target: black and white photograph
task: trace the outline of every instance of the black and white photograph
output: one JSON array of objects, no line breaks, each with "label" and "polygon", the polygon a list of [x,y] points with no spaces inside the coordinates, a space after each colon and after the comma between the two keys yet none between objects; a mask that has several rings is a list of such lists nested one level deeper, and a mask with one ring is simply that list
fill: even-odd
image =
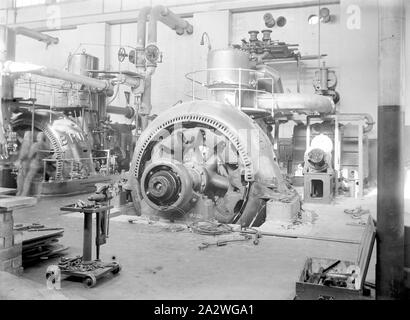
[{"label": "black and white photograph", "polygon": [[[265,301],[332,300],[410,300],[410,0],[0,0],[0,301],[38,301],[119,300],[134,301],[142,319],[250,319],[272,310]],[[343,310],[322,311],[317,307],[306,307],[305,312],[330,317]],[[77,312],[68,306],[58,312]]]}]

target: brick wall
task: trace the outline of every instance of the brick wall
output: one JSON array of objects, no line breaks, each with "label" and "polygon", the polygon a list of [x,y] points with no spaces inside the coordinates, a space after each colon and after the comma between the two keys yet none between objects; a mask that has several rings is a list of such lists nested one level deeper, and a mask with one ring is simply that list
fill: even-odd
[{"label": "brick wall", "polygon": [[23,272],[22,263],[22,233],[13,231],[13,226],[14,224],[12,211],[0,210],[0,271],[3,271],[18,275],[19,275]]}]

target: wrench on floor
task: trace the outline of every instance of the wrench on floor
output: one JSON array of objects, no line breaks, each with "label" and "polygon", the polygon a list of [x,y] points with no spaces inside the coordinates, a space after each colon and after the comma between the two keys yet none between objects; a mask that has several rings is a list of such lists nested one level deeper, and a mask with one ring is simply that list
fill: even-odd
[{"label": "wrench on floor", "polygon": [[248,241],[252,239],[252,237],[248,235],[246,235],[244,239],[240,239],[222,240],[218,241],[214,243],[209,243],[205,242],[197,248],[199,248],[199,250],[203,250],[211,246],[215,246],[220,247],[228,245],[230,243],[239,242],[243,242]]}]

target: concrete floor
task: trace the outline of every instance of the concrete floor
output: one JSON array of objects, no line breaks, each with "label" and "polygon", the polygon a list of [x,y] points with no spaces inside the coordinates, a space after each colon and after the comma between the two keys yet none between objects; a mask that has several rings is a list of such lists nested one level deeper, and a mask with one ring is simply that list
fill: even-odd
[{"label": "concrete floor", "polygon": [[[213,299],[293,299],[295,295],[295,284],[303,267],[306,257],[324,257],[355,261],[358,245],[351,244],[300,239],[290,239],[271,237],[263,237],[258,247],[251,242],[231,244],[225,247],[213,247],[202,251],[198,250],[198,245],[205,241],[215,241],[215,238],[191,233],[187,230],[180,232],[172,232],[161,224],[130,224],[127,217],[113,218],[110,227],[110,237],[107,245],[102,247],[102,259],[109,260],[115,255],[122,266],[122,272],[116,277],[110,276],[91,289],[85,289],[81,283],[63,280],[60,294],[70,299],[196,299],[204,300]],[[289,233],[356,240],[360,241],[363,227],[345,225],[355,221],[342,210],[353,209],[359,205],[371,211],[372,216],[376,217],[376,193],[372,192],[362,199],[338,198],[333,205],[318,205],[304,204],[305,209],[314,211],[316,218],[313,223],[294,229],[287,229],[287,224],[273,225],[275,230],[282,228],[282,233]],[[59,240],[70,248],[66,256],[74,256],[81,254],[83,221],[81,216],[59,212],[61,206],[72,203],[79,199],[86,199],[87,195],[64,198],[39,199],[37,207],[14,211],[15,223],[28,223],[37,222],[52,227],[65,227],[64,239]],[[47,266],[58,261],[51,260],[26,269],[22,277],[46,286],[45,277]],[[374,270],[375,258],[373,253],[367,281],[374,282]],[[410,225],[410,214],[406,213],[406,224]],[[410,202],[406,202],[406,212],[409,212]]]}]

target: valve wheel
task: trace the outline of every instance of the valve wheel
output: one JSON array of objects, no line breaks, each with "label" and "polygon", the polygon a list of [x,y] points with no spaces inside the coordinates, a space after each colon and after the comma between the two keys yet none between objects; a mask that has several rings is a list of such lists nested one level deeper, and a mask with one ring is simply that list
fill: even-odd
[{"label": "valve wheel", "polygon": [[118,58],[119,62],[123,62],[128,55],[126,52],[125,48],[121,47],[118,52]]}]

